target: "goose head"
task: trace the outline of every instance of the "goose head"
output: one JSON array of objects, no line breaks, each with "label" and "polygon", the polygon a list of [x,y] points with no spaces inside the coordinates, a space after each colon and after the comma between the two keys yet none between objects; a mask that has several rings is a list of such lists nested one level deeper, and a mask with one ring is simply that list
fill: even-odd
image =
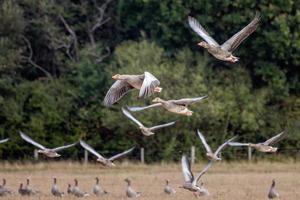
[{"label": "goose head", "polygon": [[165,181],[167,186],[168,184],[169,186],[169,180],[167,178]]},{"label": "goose head", "polygon": [[55,176],[53,179],[53,183],[56,184],[57,182],[57,180]]},{"label": "goose head", "polygon": [[117,80],[123,80],[123,75],[118,74],[114,74],[116,75],[112,76],[112,79]]},{"label": "goose head", "polygon": [[126,182],[127,182],[128,186],[131,185],[131,181],[127,178],[123,180]]},{"label": "goose head", "polygon": [[78,186],[78,181],[75,177],[75,180],[74,178],[75,186]]},{"label": "goose head", "polygon": [[198,45],[206,49],[209,48],[209,44],[207,43],[208,42],[202,41],[198,43]]}]

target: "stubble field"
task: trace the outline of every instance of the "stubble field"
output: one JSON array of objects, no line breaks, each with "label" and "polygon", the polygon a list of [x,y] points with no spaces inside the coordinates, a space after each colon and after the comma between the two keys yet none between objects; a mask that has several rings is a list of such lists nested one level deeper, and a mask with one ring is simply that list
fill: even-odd
[{"label": "stubble field", "polygon": [[[13,164],[1,164],[0,178],[5,177],[7,180],[7,187],[14,191],[14,195],[1,198],[14,200],[19,199],[39,199],[44,200],[57,198],[51,196],[50,191],[53,176],[58,178],[58,186],[66,192],[68,182],[73,184],[73,178],[79,179],[79,187],[85,191],[91,193],[91,189],[95,182],[94,177],[99,176],[102,187],[110,193],[102,197],[96,197],[92,194],[86,199],[100,199],[115,200],[126,199],[125,192],[126,185],[123,179],[128,178],[132,179],[133,188],[142,193],[140,199],[148,200],[181,199],[195,199],[191,192],[178,188],[183,181],[180,164],[141,165],[137,164],[123,163],[112,169],[108,169],[94,164],[84,165],[64,162],[62,163],[45,163],[21,165]],[[246,162],[235,163],[216,163],[211,169],[203,178],[202,180],[211,194],[209,197],[202,197],[202,199],[212,200],[262,200],[267,199],[267,192],[273,177],[277,182],[277,189],[281,196],[281,200],[300,200],[300,163],[289,162],[283,163],[258,162],[250,164]],[[28,176],[31,180],[31,184],[33,188],[38,190],[42,193],[34,197],[22,197],[16,192],[21,181],[23,183]],[[176,189],[177,193],[173,196],[169,196],[163,193],[165,179],[169,179],[172,186]],[[201,170],[205,163],[199,163],[193,166],[193,171],[197,171]],[[76,197],[70,196],[66,196],[62,199],[76,199]]]}]

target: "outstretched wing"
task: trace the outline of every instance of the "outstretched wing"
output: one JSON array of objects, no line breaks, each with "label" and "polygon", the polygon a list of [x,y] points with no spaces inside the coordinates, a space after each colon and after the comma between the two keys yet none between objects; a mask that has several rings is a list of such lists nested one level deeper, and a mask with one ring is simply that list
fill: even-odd
[{"label": "outstretched wing", "polygon": [[131,115],[131,113],[122,107],[122,111],[125,115],[127,117],[137,124],[139,127],[144,127],[144,125],[139,121]]},{"label": "outstretched wing", "polygon": [[52,150],[56,152],[69,148],[75,146],[77,143],[78,142],[71,144],[59,147],[57,147],[53,149]]},{"label": "outstretched wing", "polygon": [[207,32],[195,18],[189,16],[188,18],[189,26],[200,36],[210,45],[212,45],[218,47],[219,45]]},{"label": "outstretched wing", "polygon": [[212,165],[213,163],[213,161],[209,161],[208,163],[200,173],[198,174],[197,175],[193,181],[193,185],[197,185],[197,183],[200,179],[208,170]]},{"label": "outstretched wing", "polygon": [[5,138],[7,139],[0,140],[0,144],[3,143],[7,142],[8,140],[9,142],[9,138]]},{"label": "outstretched wing", "polygon": [[182,170],[185,181],[185,182],[189,182],[192,183],[194,179],[191,169],[190,162],[185,154],[184,156],[183,154],[181,161],[182,166]]},{"label": "outstretched wing", "polygon": [[124,80],[117,80],[111,87],[108,91],[104,99],[104,105],[108,107],[112,106],[114,104],[118,101],[126,94],[132,89],[134,88]]},{"label": "outstretched wing", "polygon": [[139,94],[139,98],[145,98],[150,96],[154,93],[154,89],[158,86],[160,85],[160,84],[159,80],[150,73],[149,72],[145,72],[144,74],[144,78],[142,86],[141,86]]},{"label": "outstretched wing", "polygon": [[253,20],[245,27],[237,33],[234,35],[224,43],[221,46],[222,49],[227,51],[232,52],[251,34],[256,30],[259,24],[260,18],[260,14],[258,13],[257,12]]},{"label": "outstretched wing", "polygon": [[179,105],[183,105],[186,106],[200,101],[207,98],[208,97],[207,95],[205,96],[193,98],[186,98],[177,100],[173,100],[172,102]]},{"label": "outstretched wing", "polygon": [[84,142],[85,141],[80,140],[80,145],[85,149],[96,156],[97,157],[102,160],[105,161],[106,159],[92,148],[91,146]]},{"label": "outstretched wing", "polygon": [[111,157],[111,158],[108,159],[111,161],[115,161],[113,160],[119,159],[125,156],[133,151],[135,147],[132,147],[132,148],[128,150],[123,152]]},{"label": "outstretched wing", "polygon": [[204,136],[203,136],[201,132],[197,129],[197,133],[203,144],[207,152],[212,153],[212,151],[210,147],[207,143]]},{"label": "outstretched wing", "polygon": [[217,155],[221,152],[223,148],[224,148],[232,141],[237,138],[236,136],[228,140],[220,146],[218,148],[215,152],[214,154]]},{"label": "outstretched wing", "polygon": [[42,145],[38,143],[33,140],[28,136],[24,133],[20,131],[19,132],[19,133],[22,139],[23,139],[29,143],[43,150],[47,149]]},{"label": "outstretched wing", "polygon": [[150,130],[151,131],[152,131],[166,127],[174,125],[176,122],[174,121],[172,122],[160,125],[154,126],[149,128]]},{"label": "outstretched wing", "polygon": [[233,142],[229,142],[228,145],[231,146],[248,146],[251,144],[249,143],[245,143]]},{"label": "outstretched wing", "polygon": [[157,104],[148,105],[150,106],[139,107],[131,106],[127,106],[127,109],[132,112],[135,112],[144,110],[149,108],[158,107],[162,105],[161,103],[155,103]]},{"label": "outstretched wing", "polygon": [[286,136],[286,133],[284,132],[282,132],[280,133],[264,142],[263,144],[266,145],[270,145],[274,144],[278,142]]}]

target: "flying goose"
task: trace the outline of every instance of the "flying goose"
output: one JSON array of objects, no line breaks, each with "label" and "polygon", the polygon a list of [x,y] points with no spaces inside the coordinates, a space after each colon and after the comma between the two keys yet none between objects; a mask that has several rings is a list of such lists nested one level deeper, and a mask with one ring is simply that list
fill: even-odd
[{"label": "flying goose", "polygon": [[96,180],[96,184],[94,186],[92,190],[95,195],[97,196],[101,196],[106,194],[108,193],[104,190],[103,189],[100,185],[99,182],[99,178],[97,177],[94,179]]},{"label": "flying goose", "polygon": [[132,147],[132,148],[121,153],[115,155],[107,159],[108,158],[105,158],[97,152],[89,145],[83,141],[81,139],[80,141],[80,145],[85,149],[96,156],[97,157],[97,161],[102,163],[103,165],[108,166],[114,166],[116,165],[112,162],[114,161],[121,158],[125,156],[133,151],[135,147]]},{"label": "flying goose", "polygon": [[76,179],[74,179],[75,184],[73,188],[73,194],[77,197],[85,197],[89,196],[89,194],[85,192],[81,191],[78,185],[78,180]]},{"label": "flying goose", "polygon": [[231,142],[227,143],[231,146],[248,146],[252,147],[261,152],[275,153],[276,152],[278,148],[276,147],[272,147],[271,145],[276,143],[278,142],[286,136],[286,133],[284,132],[282,132],[262,143],[252,144],[254,143],[245,143]]},{"label": "flying goose", "polygon": [[140,196],[141,194],[140,192],[136,192],[131,186],[131,181],[127,178],[123,181],[127,182],[126,196],[130,198],[135,198]]},{"label": "flying goose", "polygon": [[116,103],[118,101],[126,94],[131,90],[134,89],[139,89],[139,98],[145,98],[150,96],[155,92],[161,92],[162,88],[158,87],[160,84],[159,80],[150,73],[148,72],[144,72],[144,74],[138,75],[123,75],[117,74],[113,76],[112,75],[112,79],[117,80],[116,81],[111,87],[108,91],[104,99],[104,105],[109,107]]},{"label": "flying goose", "polygon": [[175,121],[168,123],[160,125],[154,126],[149,128],[144,126],[143,124],[131,115],[131,113],[129,113],[126,109],[122,108],[122,111],[125,115],[127,117],[137,124],[139,127],[141,131],[145,136],[149,136],[154,134],[156,133],[152,132],[158,129],[162,129],[161,128],[170,126],[175,124]]},{"label": "flying goose", "polygon": [[164,192],[167,194],[172,195],[170,194],[175,194],[176,193],[175,189],[170,186],[169,181],[167,178],[166,183],[166,184],[164,188]]},{"label": "flying goose", "polygon": [[29,143],[39,148],[38,153],[40,153],[46,155],[46,156],[51,158],[56,157],[60,157],[61,155],[56,152],[75,146],[78,143],[75,143],[68,145],[63,146],[51,149],[49,149],[38,143],[33,140],[28,136],[24,133],[20,131],[20,135],[22,138],[23,139]]},{"label": "flying goose", "polygon": [[279,198],[279,193],[276,191],[275,186],[275,180],[272,180],[272,183],[270,189],[269,188],[268,198],[271,199]]},{"label": "flying goose", "polygon": [[7,188],[6,187],[6,180],[7,179],[3,178],[3,183],[4,184],[0,185],[0,196],[6,196],[8,194],[12,194],[12,192]]},{"label": "flying goose", "polygon": [[221,149],[225,148],[228,144],[228,143],[232,141],[237,137],[234,137],[230,139],[224,143],[220,146],[218,148],[215,152],[212,151],[210,147],[207,143],[204,136],[203,135],[198,129],[197,131],[198,135],[202,142],[207,152],[206,155],[207,156],[209,160],[218,161],[222,159],[217,155],[223,150]]},{"label": "flying goose", "polygon": [[135,112],[135,111],[139,111],[144,110],[149,108],[158,107],[162,107],[168,111],[171,112],[187,116],[191,116],[193,113],[194,112],[188,109],[188,105],[195,103],[207,98],[207,96],[203,96],[201,97],[191,98],[187,98],[176,100],[164,100],[158,97],[154,98],[152,102],[156,103],[154,104],[143,107],[131,107],[127,106],[128,110]]},{"label": "flying goose", "polygon": [[57,184],[57,180],[54,176],[53,180],[53,184],[51,188],[51,192],[53,196],[59,197],[63,197],[64,196],[64,192],[61,192],[58,187]]},{"label": "flying goose", "polygon": [[203,183],[199,184],[201,185],[199,187],[198,183],[200,179],[208,170],[212,165],[214,161],[210,160],[208,163],[200,173],[195,177],[194,176],[191,170],[191,167],[190,162],[185,154],[184,156],[183,154],[181,161],[182,165],[182,169],[185,181],[182,187],[181,185],[181,188],[183,188],[187,190],[192,191],[195,196],[204,196],[209,195],[208,191],[203,187]]},{"label": "flying goose", "polygon": [[4,143],[10,140],[8,139],[10,138],[8,138],[0,140],[0,144]]},{"label": "flying goose", "polygon": [[207,32],[195,18],[189,16],[188,19],[189,25],[198,35],[204,39],[205,40],[197,44],[199,45],[206,49],[211,54],[216,58],[220,60],[232,62],[234,63],[238,61],[240,59],[239,58],[232,55],[233,51],[251,34],[256,30],[259,24],[260,18],[260,14],[258,13],[257,12],[253,20],[245,27],[241,30],[235,34],[229,39],[221,45],[218,44]]}]

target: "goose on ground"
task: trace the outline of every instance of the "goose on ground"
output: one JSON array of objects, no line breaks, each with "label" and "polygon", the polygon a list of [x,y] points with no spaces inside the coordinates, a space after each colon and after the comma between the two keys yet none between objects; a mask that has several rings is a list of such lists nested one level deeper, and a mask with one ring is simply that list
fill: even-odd
[{"label": "goose on ground", "polygon": [[73,188],[70,183],[68,183],[67,194],[72,195],[73,193]]},{"label": "goose on ground", "polygon": [[0,196],[5,196],[9,194],[13,194],[12,193],[7,187],[6,189],[6,180],[7,179],[3,178],[3,183],[4,184],[0,185]]},{"label": "goose on ground", "polygon": [[252,144],[254,143],[245,143],[231,142],[227,143],[231,146],[248,146],[252,147],[257,150],[261,152],[274,153],[279,149],[276,147],[270,146],[278,142],[283,139],[286,135],[286,133],[284,132],[282,132],[262,143]]},{"label": "goose on ground", "polygon": [[279,193],[276,191],[275,186],[275,180],[272,180],[272,183],[268,193],[268,198],[271,199],[279,198]]},{"label": "goose on ground", "polygon": [[33,189],[30,185],[30,180],[28,177],[26,180],[26,184],[24,188],[27,193],[27,195],[32,196],[30,195],[35,195],[40,192],[38,191]]},{"label": "goose on ground", "polygon": [[106,166],[115,166],[114,161],[123,157],[127,155],[133,151],[135,147],[132,147],[132,148],[121,153],[115,155],[107,159],[108,158],[105,158],[97,152],[89,145],[85,142],[81,140],[80,141],[80,145],[85,149],[96,156],[97,157],[97,161],[101,163]]},{"label": "goose on ground", "polygon": [[182,187],[181,185],[181,188],[183,188],[187,190],[192,191],[195,196],[197,197],[201,196],[205,196],[209,195],[208,191],[204,187],[202,182],[199,186],[198,183],[200,179],[208,170],[212,165],[214,161],[210,160],[208,163],[200,173],[195,177],[194,176],[191,170],[191,167],[190,162],[185,154],[184,156],[183,154],[181,161],[182,165],[182,169],[185,181]]},{"label": "goose on ground", "polygon": [[172,195],[170,194],[175,194],[176,193],[175,189],[171,187],[168,178],[166,181],[166,184],[164,188],[164,192],[167,194]]},{"label": "goose on ground", "polygon": [[51,149],[49,149],[38,143],[33,140],[28,136],[24,133],[20,131],[20,136],[27,142],[33,145],[38,148],[39,148],[38,153],[40,153],[46,155],[46,156],[51,158],[55,157],[59,157],[61,155],[56,152],[75,146],[78,143],[75,143],[68,145],[63,146]]},{"label": "goose on ground", "polygon": [[81,197],[85,197],[89,196],[89,194],[85,192],[84,192],[81,190],[80,189],[78,185],[78,180],[76,179],[74,179],[75,184],[73,188],[73,192],[74,196],[81,198]]},{"label": "goose on ground", "polygon": [[186,98],[177,100],[164,100],[158,97],[154,98],[152,102],[156,103],[154,104],[143,107],[127,107],[129,111],[133,111],[132,112],[144,110],[149,108],[158,107],[162,107],[168,111],[171,112],[187,116],[191,116],[193,113],[194,112],[188,109],[188,105],[193,104],[207,98],[207,96],[203,96],[203,97],[190,98]]},{"label": "goose on ground", "polygon": [[149,128],[144,126],[142,123],[132,116],[130,112],[123,108],[122,107],[122,111],[125,115],[127,117],[137,124],[139,127],[142,133],[146,136],[154,135],[155,133],[152,131],[166,127],[171,126],[175,124],[175,121],[168,123],[160,125],[154,126]]},{"label": "goose on ground", "polygon": [[27,190],[23,187],[23,183],[20,183],[19,187],[18,192],[21,196],[25,196],[28,195],[29,197],[29,194]]},{"label": "goose on ground", "polygon": [[251,34],[256,30],[259,24],[260,20],[260,14],[258,13],[257,12],[253,20],[245,27],[234,35],[224,43],[220,46],[207,32],[195,18],[189,16],[188,19],[189,26],[201,37],[205,40],[199,43],[198,44],[198,45],[204,48],[217,59],[234,63],[238,61],[240,59],[232,54],[235,49]]},{"label": "goose on ground", "polygon": [[127,178],[123,181],[127,182],[126,196],[130,198],[135,198],[140,196],[141,194],[140,192],[136,192],[131,186],[131,181]]},{"label": "goose on ground", "polygon": [[218,161],[219,161],[222,159],[218,156],[219,154],[222,150],[224,148],[228,145],[229,142],[233,141],[236,137],[234,137],[230,139],[224,143],[220,146],[218,148],[215,152],[212,151],[210,147],[207,143],[204,136],[203,135],[198,129],[197,131],[198,135],[202,142],[207,152],[206,155],[207,156],[209,160]]},{"label": "goose on ground", "polygon": [[104,190],[103,189],[100,185],[99,180],[99,178],[97,177],[95,178],[96,182],[92,190],[93,191],[93,195],[94,194],[97,196],[101,196],[106,194],[108,193]]},{"label": "goose on ground", "polygon": [[0,144],[4,143],[9,141],[9,138],[4,139],[0,140]]},{"label": "goose on ground", "polygon": [[51,192],[53,196],[59,197],[63,197],[64,196],[64,192],[60,191],[57,185],[57,179],[55,178],[53,178],[53,184],[51,188]]},{"label": "goose on ground", "polygon": [[139,98],[145,98],[150,96],[155,92],[161,92],[162,88],[158,87],[160,84],[159,80],[150,73],[148,72],[144,72],[144,74],[138,75],[123,75],[117,74],[111,77],[116,81],[111,87],[108,91],[104,99],[104,105],[109,107],[116,103],[117,102],[126,94],[131,90],[134,89],[139,89]]}]

